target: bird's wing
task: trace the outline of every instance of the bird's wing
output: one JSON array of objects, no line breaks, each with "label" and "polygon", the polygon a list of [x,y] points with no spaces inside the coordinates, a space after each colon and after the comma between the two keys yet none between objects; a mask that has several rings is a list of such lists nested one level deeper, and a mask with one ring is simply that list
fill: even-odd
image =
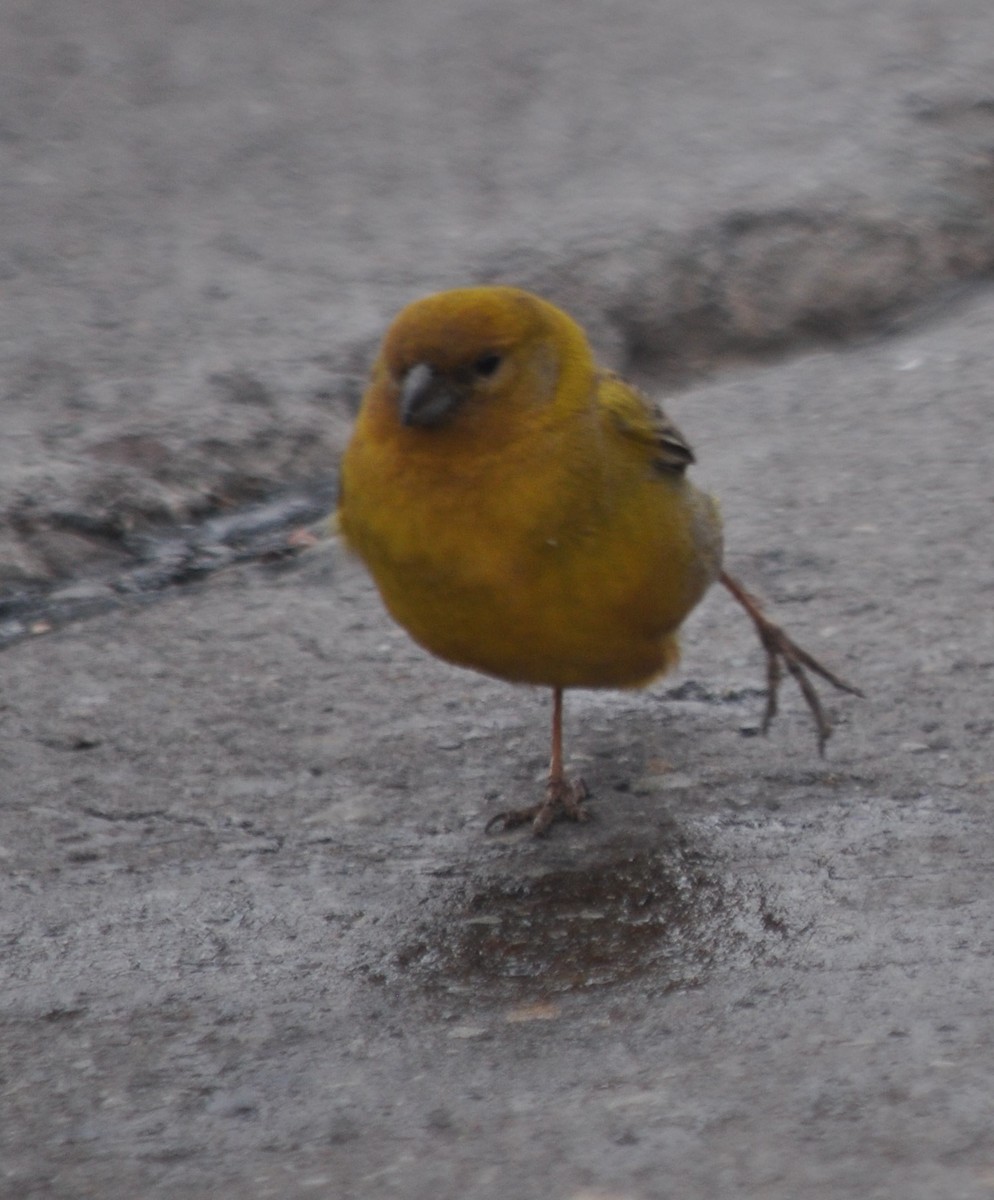
[{"label": "bird's wing", "polygon": [[682,474],[696,459],[687,441],[661,408],[615,374],[605,372],[599,379],[598,393],[599,398],[615,429],[646,447],[651,453],[653,467],[661,473]]}]

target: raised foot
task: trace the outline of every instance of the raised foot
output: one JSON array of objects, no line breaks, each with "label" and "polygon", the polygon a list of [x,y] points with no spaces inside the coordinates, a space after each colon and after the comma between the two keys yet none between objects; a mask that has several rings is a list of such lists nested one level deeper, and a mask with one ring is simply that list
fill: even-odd
[{"label": "raised foot", "polygon": [[720,580],[733,596],[743,607],[753,622],[767,658],[767,700],[761,728],[763,733],[767,733],[778,708],[778,692],[784,665],[797,683],[813,717],[816,727],[820,755],[824,756],[825,746],[832,732],[832,725],[822,706],[820,699],[807,672],[813,672],[839,690],[860,697],[864,696],[860,690],[841,679],[793,641],[782,628],[764,615],[758,601],[734,578],[723,572]]},{"label": "raised foot", "polygon": [[589,794],[583,779],[572,781],[564,778],[549,779],[544,800],[540,803],[527,808],[512,810],[497,814],[486,823],[485,832],[489,833],[496,828],[506,831],[523,824],[531,823],[534,836],[544,836],[556,820],[566,819],[584,823],[590,819],[590,813],[583,805]]}]

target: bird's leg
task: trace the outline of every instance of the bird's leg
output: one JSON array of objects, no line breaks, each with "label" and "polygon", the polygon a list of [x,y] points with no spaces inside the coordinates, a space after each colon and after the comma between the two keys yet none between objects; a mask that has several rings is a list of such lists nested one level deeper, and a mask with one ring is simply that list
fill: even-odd
[{"label": "bird's leg", "polygon": [[818,737],[819,753],[824,756],[826,743],[832,732],[832,727],[811,680],[806,672],[810,671],[826,680],[839,690],[858,696],[864,695],[861,691],[838,677],[790,639],[783,629],[764,615],[759,602],[733,577],[723,571],[720,576],[721,582],[746,612],[754,624],[767,659],[767,701],[762,723],[762,732],[766,734],[777,711],[778,691],[784,664],[797,683],[814,718]]},{"label": "bird's leg", "polygon": [[506,830],[531,822],[534,836],[543,836],[555,820],[564,818],[580,822],[589,820],[589,811],[582,806],[588,794],[586,786],[582,779],[570,781],[563,770],[562,731],[563,688],[554,688],[550,767],[545,797],[542,802],[526,809],[512,810],[498,814],[487,822],[486,831],[499,827]]},{"label": "bird's leg", "polygon": [[565,774],[563,766],[562,741],[563,688],[554,688],[554,694],[549,777],[546,788],[546,798],[533,819],[533,828],[536,835],[541,835],[559,815],[580,822],[588,820],[589,815],[582,805],[588,794],[584,780],[570,781]]}]

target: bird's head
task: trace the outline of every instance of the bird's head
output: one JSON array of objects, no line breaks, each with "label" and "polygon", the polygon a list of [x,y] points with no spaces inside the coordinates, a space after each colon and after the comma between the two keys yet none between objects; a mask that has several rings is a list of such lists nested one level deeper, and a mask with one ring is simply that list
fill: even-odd
[{"label": "bird's head", "polygon": [[564,402],[563,395],[576,395],[576,389],[562,387],[566,375],[592,375],[593,361],[584,332],[564,313],[539,297],[518,289],[498,286],[460,289],[432,295],[412,303],[398,315],[384,339],[370,394],[391,407],[393,417],[401,426],[424,431],[511,424],[519,414]]}]

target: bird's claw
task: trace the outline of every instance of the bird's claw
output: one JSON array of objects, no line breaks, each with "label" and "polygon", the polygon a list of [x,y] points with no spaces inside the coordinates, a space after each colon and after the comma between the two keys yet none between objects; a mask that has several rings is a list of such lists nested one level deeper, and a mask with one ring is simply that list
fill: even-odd
[{"label": "bird's claw", "polygon": [[590,820],[590,812],[583,805],[589,794],[586,785],[582,779],[571,781],[563,777],[556,779],[550,779],[547,785],[545,798],[541,803],[522,809],[509,810],[495,815],[485,825],[486,834],[497,828],[504,832],[530,822],[534,836],[545,836],[555,820],[566,819],[582,823]]},{"label": "bird's claw", "polygon": [[863,693],[837,676],[792,640],[780,626],[768,619],[762,611],[758,601],[736,580],[723,571],[720,580],[745,610],[753,622],[767,658],[767,699],[761,727],[763,734],[767,733],[778,710],[778,692],[784,665],[797,683],[814,719],[818,738],[819,754],[824,756],[826,744],[832,732],[832,724],[822,706],[821,701],[807,672],[811,672],[823,678],[838,690],[861,697]]}]

